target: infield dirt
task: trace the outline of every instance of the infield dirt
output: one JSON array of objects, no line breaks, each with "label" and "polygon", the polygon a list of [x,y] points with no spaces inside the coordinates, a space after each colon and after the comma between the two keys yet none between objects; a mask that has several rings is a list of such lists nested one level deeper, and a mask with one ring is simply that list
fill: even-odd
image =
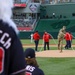
[{"label": "infield dirt", "polygon": [[36,57],[75,57],[75,50],[63,50],[60,54],[60,51],[58,50],[45,50],[47,51],[36,52]]},{"label": "infield dirt", "polygon": [[[60,50],[48,50],[44,51],[36,52],[36,57],[75,57],[75,50],[71,49],[72,50],[62,50],[64,51],[60,53]],[[28,45],[23,45],[23,47],[35,47],[35,45],[30,45],[32,44]],[[49,45],[52,47],[56,47],[58,45]],[[39,47],[42,47],[44,45],[39,45]],[[75,45],[72,45],[72,47],[75,47]]]}]

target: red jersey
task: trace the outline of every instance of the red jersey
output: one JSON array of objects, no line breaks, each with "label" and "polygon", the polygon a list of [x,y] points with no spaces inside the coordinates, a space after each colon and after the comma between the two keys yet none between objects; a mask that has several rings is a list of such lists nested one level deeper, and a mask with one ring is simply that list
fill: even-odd
[{"label": "red jersey", "polygon": [[68,32],[67,32],[64,37],[66,40],[72,40],[72,35]]},{"label": "red jersey", "polygon": [[44,33],[43,37],[44,41],[45,42],[49,42],[49,40],[51,37],[48,33]]},{"label": "red jersey", "polygon": [[40,35],[37,33],[39,32],[35,32],[33,35],[33,39],[35,40],[39,40],[40,39]]},{"label": "red jersey", "polygon": [[70,39],[71,41],[73,37],[72,34],[68,34],[70,35]]}]

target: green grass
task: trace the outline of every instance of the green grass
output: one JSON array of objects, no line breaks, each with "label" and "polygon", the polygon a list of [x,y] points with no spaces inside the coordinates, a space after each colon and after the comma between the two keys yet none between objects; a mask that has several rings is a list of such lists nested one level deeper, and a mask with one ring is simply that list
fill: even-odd
[{"label": "green grass", "polygon": [[[23,39],[21,40],[22,44],[28,45],[31,46],[29,45],[34,45],[34,40],[31,44],[31,40],[29,39]],[[57,46],[58,42],[58,40],[56,39],[52,39],[49,41],[50,45],[54,45],[53,44]],[[59,48],[50,46],[50,49],[53,50],[57,50]],[[43,47],[38,47],[38,51],[39,51],[42,50],[40,51],[44,50]],[[43,40],[41,40],[43,39],[39,40],[39,44],[42,44],[43,46]],[[72,44],[75,44],[75,40],[73,38]],[[75,47],[70,48],[72,49],[68,49],[70,50],[74,49],[75,51]],[[63,40],[63,44],[66,44],[65,40]],[[26,47],[23,49],[27,48],[29,47]],[[34,50],[34,47],[30,47],[33,48]],[[63,46],[63,48],[64,48],[64,47]]]},{"label": "green grass", "polygon": [[[21,40],[22,44],[33,44],[34,44],[34,41],[31,43],[31,40],[29,39],[23,39]],[[56,44],[57,43],[57,39],[53,39],[52,41],[52,38],[49,42],[52,44]],[[39,44],[42,44],[43,42],[43,40],[41,38],[39,41]]]},{"label": "green grass", "polygon": [[[34,44],[34,41],[31,43],[30,39],[23,39],[21,40],[22,44]],[[58,40],[56,39],[50,39],[49,43],[50,41],[50,44],[54,44],[57,45],[58,44]],[[41,38],[39,41],[39,44],[43,44],[43,40]],[[73,44],[75,44],[75,40],[73,38],[72,43]],[[64,45],[66,43],[64,39],[63,42]]]},{"label": "green grass", "polygon": [[[45,57],[37,57],[36,59],[37,59],[37,62],[38,62],[39,66],[44,71],[45,75],[75,75],[75,58],[48,58],[47,57],[45,58]],[[29,39],[26,39],[26,40],[24,39],[24,40],[21,40],[22,44],[29,44],[30,45],[30,44],[34,44],[34,42],[33,43],[31,43]],[[57,39],[54,39],[54,40],[50,40],[50,44],[56,44],[58,40]],[[50,47],[51,50],[54,50],[57,49],[57,47]],[[39,41],[39,44],[42,44],[43,41],[41,40]],[[72,41],[73,44],[75,44],[75,40]],[[63,44],[65,44],[65,40],[63,41]],[[41,49],[41,47],[38,47],[39,50]],[[24,48],[25,51],[25,48],[28,48],[26,47]],[[34,47],[32,47],[34,49]],[[56,41],[54,42],[54,41]],[[75,47],[74,48],[75,49]],[[43,50],[43,48],[42,49]],[[55,43],[56,42],[56,43]]]},{"label": "green grass", "polygon": [[37,58],[37,60],[41,69],[44,71],[45,75],[75,75],[75,58]]}]

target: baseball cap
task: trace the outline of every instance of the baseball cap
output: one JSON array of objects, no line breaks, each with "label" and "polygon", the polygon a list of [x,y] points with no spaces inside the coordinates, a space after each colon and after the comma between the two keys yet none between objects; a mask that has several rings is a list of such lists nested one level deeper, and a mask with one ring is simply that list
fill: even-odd
[{"label": "baseball cap", "polygon": [[24,53],[25,58],[35,58],[35,53],[34,49],[30,48],[27,48]]}]

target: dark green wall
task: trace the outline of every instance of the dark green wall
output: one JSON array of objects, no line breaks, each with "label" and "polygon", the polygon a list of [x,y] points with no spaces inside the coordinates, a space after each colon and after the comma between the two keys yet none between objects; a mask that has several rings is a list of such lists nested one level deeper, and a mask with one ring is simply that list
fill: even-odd
[{"label": "dark green wall", "polygon": [[[67,29],[66,30],[71,32],[71,34],[72,32],[74,36],[75,34],[75,19],[65,19],[53,20],[49,19],[51,20],[44,19],[40,19],[42,20],[39,20],[36,27],[34,31],[38,30],[40,34],[41,37],[41,39],[44,32],[45,31],[49,32],[54,38],[57,38],[58,33],[61,27],[62,28],[64,26],[66,26]],[[35,33],[33,32],[20,32],[20,37],[21,39],[25,39],[28,38],[26,39],[30,38],[31,33]]]},{"label": "dark green wall", "polygon": [[20,31],[19,37],[22,39],[29,39],[31,34],[32,33],[34,32],[28,32],[22,31],[21,33]]}]

